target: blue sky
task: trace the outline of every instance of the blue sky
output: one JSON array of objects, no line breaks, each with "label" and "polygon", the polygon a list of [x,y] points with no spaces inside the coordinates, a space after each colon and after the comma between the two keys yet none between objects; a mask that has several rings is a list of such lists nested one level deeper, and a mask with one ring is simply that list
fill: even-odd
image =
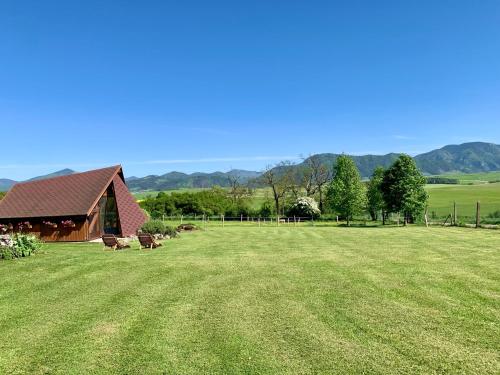
[{"label": "blue sky", "polygon": [[21,179],[67,167],[83,170],[122,162],[127,175],[159,174],[174,170],[190,172],[240,168],[260,170],[268,163],[318,152],[374,153],[401,152],[415,154],[448,144],[477,140],[500,143],[500,1],[431,1],[262,1],[1,1],[0,6],[0,177]]}]

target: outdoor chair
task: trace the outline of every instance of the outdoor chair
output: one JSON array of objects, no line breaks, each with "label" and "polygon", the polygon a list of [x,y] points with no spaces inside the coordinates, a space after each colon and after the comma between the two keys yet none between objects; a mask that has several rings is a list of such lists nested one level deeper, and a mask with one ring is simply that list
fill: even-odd
[{"label": "outdoor chair", "polygon": [[154,249],[161,246],[163,245],[161,243],[157,243],[152,235],[148,234],[140,234],[138,237],[141,249],[144,248]]},{"label": "outdoor chair", "polygon": [[102,240],[104,245],[104,249],[107,247],[111,248],[114,250],[119,250],[127,248],[130,248],[130,246],[122,243],[118,240],[116,236],[112,234],[106,234],[102,236]]}]

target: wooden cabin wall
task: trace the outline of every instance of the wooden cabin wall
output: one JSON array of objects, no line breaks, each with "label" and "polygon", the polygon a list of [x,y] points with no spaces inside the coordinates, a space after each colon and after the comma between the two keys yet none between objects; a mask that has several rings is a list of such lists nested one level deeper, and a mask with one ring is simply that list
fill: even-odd
[{"label": "wooden cabin wall", "polygon": [[[45,219],[17,219],[13,222],[14,226],[18,222],[30,222],[32,228],[27,228],[23,229],[22,233],[35,235],[43,241],[46,242],[79,242],[88,240],[88,223],[86,218],[79,217],[70,219],[75,223],[75,228],[65,228],[60,225],[60,219],[55,219],[51,218]],[[49,221],[58,223],[58,228],[51,228],[43,224],[43,221]],[[6,221],[4,224],[8,224]]]},{"label": "wooden cabin wall", "polygon": [[87,241],[88,237],[88,225],[86,220],[80,220],[78,221],[74,220],[75,224],[75,228],[65,228],[60,225],[55,229],[50,228],[46,226],[42,225],[41,235],[40,237],[42,241],[47,242],[74,242]]}]

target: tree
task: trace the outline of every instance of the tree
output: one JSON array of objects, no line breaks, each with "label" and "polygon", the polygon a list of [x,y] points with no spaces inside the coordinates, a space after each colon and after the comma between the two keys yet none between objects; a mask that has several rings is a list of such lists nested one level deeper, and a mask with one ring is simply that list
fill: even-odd
[{"label": "tree", "polygon": [[322,163],[321,159],[316,154],[304,160],[304,165],[302,169],[302,177],[301,184],[306,193],[306,197],[311,197],[317,194],[319,202],[319,208],[323,213],[324,207],[324,188],[331,180],[331,172],[326,165]]},{"label": "tree", "polygon": [[291,189],[293,185],[293,170],[290,162],[282,162],[274,166],[268,166],[262,175],[261,179],[265,184],[271,188],[273,196],[276,212],[279,215],[281,211],[279,210],[282,206],[282,202],[285,198],[287,194]]},{"label": "tree", "polygon": [[2,200],[6,194],[5,192],[0,192],[0,200]]},{"label": "tree", "polygon": [[383,167],[377,167],[374,171],[370,180],[368,184],[367,191],[367,205],[369,213],[373,221],[377,220],[379,211],[382,211],[382,218],[385,222],[384,207],[384,200],[382,192],[381,187],[383,180],[385,171]]},{"label": "tree", "polygon": [[383,198],[389,211],[402,214],[404,215],[404,224],[414,220],[415,217],[420,215],[425,209],[428,199],[428,195],[425,190],[426,179],[418,169],[414,160],[409,155],[401,155],[394,163],[391,167],[384,172],[384,177],[381,186]]},{"label": "tree", "polygon": [[353,160],[346,155],[342,155],[337,160],[334,170],[334,177],[327,192],[327,197],[332,209],[346,218],[348,227],[353,216],[362,212],[365,206],[366,202],[365,188],[361,180],[360,174]]},{"label": "tree", "polygon": [[241,183],[242,178],[237,172],[233,172],[228,175],[227,180],[228,178],[229,189],[228,194],[234,204],[237,205],[241,204],[242,201],[252,196],[253,192],[249,187],[245,186]]}]

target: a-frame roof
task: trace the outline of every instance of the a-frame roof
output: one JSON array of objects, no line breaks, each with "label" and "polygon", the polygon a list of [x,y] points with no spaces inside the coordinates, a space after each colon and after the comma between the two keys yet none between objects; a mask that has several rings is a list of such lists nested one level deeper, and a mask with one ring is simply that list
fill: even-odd
[{"label": "a-frame roof", "polygon": [[116,175],[123,180],[123,175],[121,165],[112,167],[42,180],[20,183],[16,183],[0,203],[0,219],[16,218],[55,217],[88,215],[92,210],[113,180]]}]

